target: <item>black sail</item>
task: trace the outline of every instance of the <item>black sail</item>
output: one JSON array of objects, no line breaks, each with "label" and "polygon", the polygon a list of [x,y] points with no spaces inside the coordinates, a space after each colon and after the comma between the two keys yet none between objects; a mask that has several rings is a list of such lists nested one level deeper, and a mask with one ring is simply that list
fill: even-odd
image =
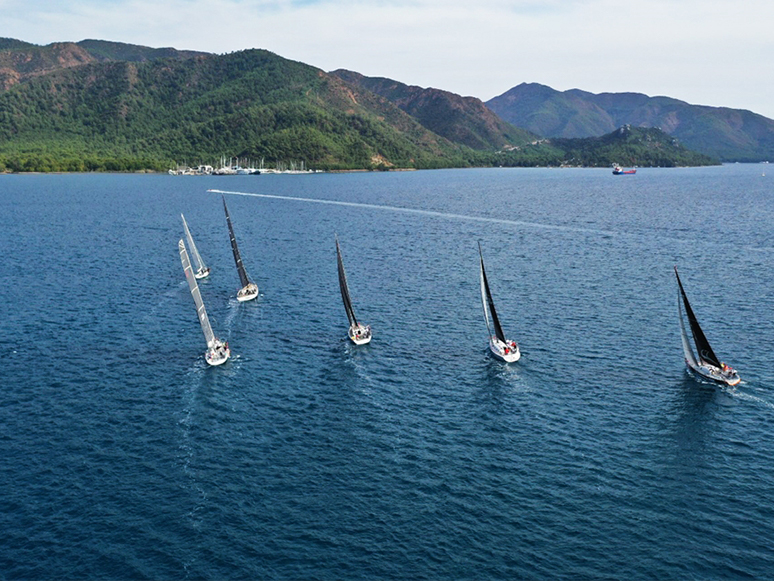
[{"label": "black sail", "polygon": [[242,287],[246,286],[250,283],[239,252],[232,225],[228,209],[227,208],[224,195],[222,198],[229,231],[230,238],[233,254],[240,279]]},{"label": "black sail", "polygon": [[347,281],[339,245],[337,237],[336,240],[337,259],[338,271],[338,276],[342,298],[350,325],[358,325],[354,312],[350,295],[349,293]]},{"label": "black sail", "polygon": [[487,301],[492,318],[495,334],[498,340],[506,344],[506,339],[498,318],[492,297],[485,270],[480,244],[479,245],[481,272],[483,280]]},{"label": "black sail", "polygon": [[685,309],[699,357],[703,362],[708,363],[719,368],[721,367],[721,363],[715,354],[701,328],[691,307],[681,282],[676,266],[674,269]]}]

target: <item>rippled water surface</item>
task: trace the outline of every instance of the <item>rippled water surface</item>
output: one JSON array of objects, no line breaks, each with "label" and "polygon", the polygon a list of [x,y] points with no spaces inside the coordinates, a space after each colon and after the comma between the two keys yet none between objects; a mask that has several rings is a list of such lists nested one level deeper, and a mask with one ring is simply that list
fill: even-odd
[{"label": "rippled water surface", "polygon": [[[612,176],[609,170],[463,170],[399,173],[203,178],[121,175],[0,176],[0,248],[3,254],[0,330],[0,579],[84,579],[584,579],[731,579],[774,578],[774,175],[762,176],[764,166],[737,165],[698,169],[642,169],[634,176]],[[714,351],[741,372],[742,385],[724,389],[691,379],[683,368],[672,265],[676,264]],[[207,368],[203,356],[205,346],[177,253],[183,212],[212,274],[200,287],[216,334],[229,341],[234,358],[221,368]],[[506,333],[521,343],[522,361],[508,366],[488,357],[478,284],[477,241],[481,241],[493,292]],[[339,235],[356,311],[375,331],[371,345],[356,348],[345,340],[346,319],[337,284],[334,233]],[[261,196],[226,194],[246,268],[261,290],[259,300],[241,304],[220,196],[208,188]]]}]

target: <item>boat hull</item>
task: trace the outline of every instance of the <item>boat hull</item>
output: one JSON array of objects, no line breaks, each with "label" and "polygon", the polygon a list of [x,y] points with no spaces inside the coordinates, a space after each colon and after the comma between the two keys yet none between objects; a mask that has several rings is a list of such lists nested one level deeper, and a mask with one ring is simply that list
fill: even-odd
[{"label": "boat hull", "polygon": [[686,360],[686,367],[702,378],[724,385],[731,386],[739,385],[741,379],[735,370],[730,373],[723,373],[722,370],[714,366],[708,365],[694,365],[690,362]]},{"label": "boat hull", "polygon": [[366,326],[360,325],[356,327],[354,325],[349,328],[348,332],[348,336],[351,341],[356,345],[363,345],[371,342],[372,336],[370,325]]},{"label": "boat hull", "polygon": [[495,337],[491,337],[489,343],[489,348],[492,355],[496,358],[505,362],[510,363],[518,361],[521,355],[519,348],[513,341],[508,341],[509,345],[505,345]]},{"label": "boat hull", "polygon": [[230,350],[227,343],[219,342],[214,346],[206,351],[205,356],[206,362],[211,366],[218,366],[224,364],[230,357]]},{"label": "boat hull", "polygon": [[210,268],[204,268],[206,269],[201,269],[197,271],[194,275],[197,280],[200,280],[205,278],[209,276],[210,272]]},{"label": "boat hull", "polygon": [[244,302],[249,301],[254,299],[258,296],[259,292],[257,285],[254,283],[250,283],[238,291],[237,296],[237,300],[240,302]]}]

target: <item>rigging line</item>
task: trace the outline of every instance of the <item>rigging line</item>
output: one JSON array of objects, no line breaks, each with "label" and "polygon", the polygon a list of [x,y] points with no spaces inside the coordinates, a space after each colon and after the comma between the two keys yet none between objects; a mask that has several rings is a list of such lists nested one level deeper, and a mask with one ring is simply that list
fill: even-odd
[{"label": "rigging line", "polygon": [[266,194],[251,193],[211,189],[206,192],[214,193],[283,200],[297,201],[313,203],[392,211],[445,218],[521,226],[544,229],[598,234],[608,236],[618,236],[617,232],[568,226],[555,225],[524,221],[512,220],[479,216],[471,216],[467,215],[409,208],[395,206],[333,200]]}]

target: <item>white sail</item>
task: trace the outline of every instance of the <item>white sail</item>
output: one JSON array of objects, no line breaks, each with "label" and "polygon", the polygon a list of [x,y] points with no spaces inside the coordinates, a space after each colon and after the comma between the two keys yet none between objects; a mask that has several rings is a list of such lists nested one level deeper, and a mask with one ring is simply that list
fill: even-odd
[{"label": "white sail", "polygon": [[197,273],[206,271],[207,269],[197,249],[183,214],[181,214],[185,233],[188,244],[191,250],[191,257],[193,261],[193,265]]},{"label": "white sail", "polygon": [[197,310],[197,314],[208,346],[211,350],[216,344],[216,340],[204,306],[199,288],[194,275],[185,245],[182,239],[179,242],[179,250],[182,264],[189,287],[191,293]]}]

